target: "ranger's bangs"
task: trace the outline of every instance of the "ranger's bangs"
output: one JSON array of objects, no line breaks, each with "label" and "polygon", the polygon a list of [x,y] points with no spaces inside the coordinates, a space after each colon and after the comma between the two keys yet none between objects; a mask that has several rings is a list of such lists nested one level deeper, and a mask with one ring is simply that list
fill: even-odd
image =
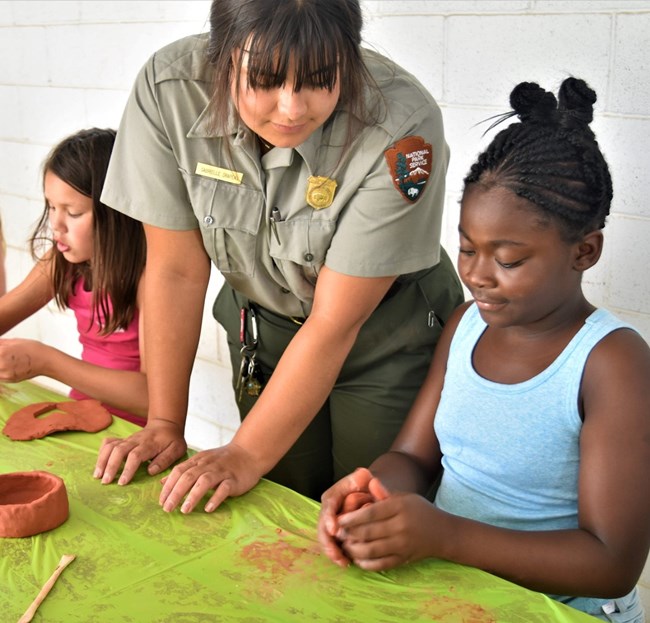
[{"label": "ranger's bangs", "polygon": [[275,33],[253,34],[245,49],[248,54],[248,86],[253,89],[267,89],[280,87],[286,83],[290,62],[294,62],[294,79],[293,88],[297,92],[304,88],[326,89],[332,92],[338,77],[338,65],[341,55],[333,32],[322,41],[317,40],[325,34],[303,26],[293,37],[287,37],[284,32],[273,35]]}]

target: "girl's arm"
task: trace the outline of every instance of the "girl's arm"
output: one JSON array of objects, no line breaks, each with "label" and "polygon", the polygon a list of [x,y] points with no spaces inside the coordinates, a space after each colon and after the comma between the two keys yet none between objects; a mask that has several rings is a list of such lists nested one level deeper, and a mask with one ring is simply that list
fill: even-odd
[{"label": "girl's arm", "polygon": [[199,339],[206,292],[210,273],[210,260],[205,251],[199,230],[175,231],[145,225],[147,244],[146,281],[144,285],[144,303],[141,316],[143,321],[149,405],[147,424],[144,429],[125,439],[105,439],[101,448],[93,475],[104,483],[111,483],[124,463],[118,484],[125,484],[130,481],[141,463],[150,459],[148,471],[151,475],[159,473],[185,454],[184,426],[187,411],[190,376]]},{"label": "girl's arm", "polygon": [[174,509],[187,493],[181,511],[190,512],[209,489],[217,488],[204,509],[211,512],[227,497],[242,494],[254,486],[281,458],[305,429],[327,398],[362,325],[377,306],[394,281],[394,277],[362,278],[344,275],[323,267],[319,275],[311,314],[289,344],[262,394],[236,433],[231,443],[224,447],[199,453],[175,468],[165,482],[160,501],[166,511]]},{"label": "girl's arm", "polygon": [[50,260],[47,258],[37,262],[24,280],[17,286],[0,298],[0,335],[4,334],[22,321],[29,317],[46,305],[53,297],[52,281],[51,274],[52,266]]},{"label": "girl's arm", "polygon": [[[426,377],[404,423],[389,452],[377,458],[368,469],[359,469],[336,483],[323,494],[318,527],[318,536],[325,553],[332,561],[346,567],[351,561],[340,546],[337,536],[339,529],[338,517],[369,500],[377,501],[375,496],[370,490],[370,483],[374,475],[378,477],[384,486],[390,490],[409,491],[425,494],[438,477],[441,468],[440,461],[441,457],[437,439],[433,430],[433,418],[437,408],[443,383],[450,344],[460,319],[470,303],[464,303],[457,308],[447,321],[435,349],[433,358]],[[358,503],[351,504],[356,499]]]},{"label": "girl's arm", "polygon": [[[625,595],[635,584],[643,568],[650,545],[650,488],[647,477],[650,465],[650,350],[641,337],[627,329],[610,334],[592,351],[586,366],[582,389],[584,424],[582,429],[579,486],[579,525],[577,529],[529,532],[503,529],[448,514],[437,509],[422,498],[413,494],[395,493],[387,499],[338,518],[339,530],[335,536],[343,540],[346,556],[365,569],[379,570],[427,557],[437,557],[480,568],[532,589],[548,593],[613,598]],[[408,454],[418,447],[418,440],[407,434],[393,447]],[[390,477],[381,465],[381,476],[388,484]]]},{"label": "girl's arm", "polygon": [[[115,407],[146,417],[148,406],[146,378],[142,348],[142,336],[140,336],[141,350],[141,372],[115,370],[83,361],[38,341],[23,339],[0,339],[0,381],[17,382],[39,376],[46,376],[72,387],[89,396]],[[0,308],[3,310],[4,299],[11,299],[4,309],[15,308],[17,315],[29,305],[25,297],[38,300],[39,287],[43,287],[43,269],[38,264],[24,283],[0,300]],[[140,313],[140,326],[142,326],[142,309],[139,303]]]},{"label": "girl's arm", "polygon": [[72,387],[93,398],[117,408],[145,417],[148,409],[146,377],[142,372],[115,370],[83,361],[38,341],[22,339],[1,339],[0,344],[0,381],[9,382],[16,382],[40,376],[46,376]]}]

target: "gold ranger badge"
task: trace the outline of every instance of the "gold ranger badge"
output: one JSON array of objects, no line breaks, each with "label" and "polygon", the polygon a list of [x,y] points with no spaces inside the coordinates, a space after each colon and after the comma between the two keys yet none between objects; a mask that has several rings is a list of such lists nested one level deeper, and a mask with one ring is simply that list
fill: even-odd
[{"label": "gold ranger badge", "polygon": [[306,196],[307,203],[314,209],[318,210],[329,207],[333,201],[337,185],[336,181],[323,176],[310,176],[308,179],[308,186]]}]

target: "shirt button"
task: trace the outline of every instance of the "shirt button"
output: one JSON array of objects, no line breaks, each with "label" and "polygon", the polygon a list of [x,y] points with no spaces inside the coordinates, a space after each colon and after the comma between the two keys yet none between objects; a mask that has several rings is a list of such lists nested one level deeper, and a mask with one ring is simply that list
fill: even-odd
[{"label": "shirt button", "polygon": [[303,257],[305,261],[310,262],[312,262],[314,258],[313,254],[309,253],[305,253]]},{"label": "shirt button", "polygon": [[208,215],[204,217],[203,222],[206,226],[209,226],[213,224],[214,223],[214,219],[212,216]]}]

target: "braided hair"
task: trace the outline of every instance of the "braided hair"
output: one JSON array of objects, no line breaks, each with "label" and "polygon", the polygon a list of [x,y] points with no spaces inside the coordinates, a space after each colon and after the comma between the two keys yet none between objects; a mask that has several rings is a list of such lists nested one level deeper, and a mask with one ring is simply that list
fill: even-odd
[{"label": "braided hair", "polygon": [[484,152],[480,154],[464,180],[465,190],[471,185],[478,184],[485,188],[502,187],[527,200],[537,208],[545,221],[552,219],[558,224],[562,235],[569,242],[577,241],[584,234],[604,227],[613,195],[611,179],[607,163],[589,126],[593,118],[593,106],[597,99],[596,94],[583,80],[570,77],[563,81],[557,98],[533,82],[523,82],[515,87],[509,97],[513,111],[502,116],[491,127],[516,114],[521,121],[512,124],[498,133]]}]

